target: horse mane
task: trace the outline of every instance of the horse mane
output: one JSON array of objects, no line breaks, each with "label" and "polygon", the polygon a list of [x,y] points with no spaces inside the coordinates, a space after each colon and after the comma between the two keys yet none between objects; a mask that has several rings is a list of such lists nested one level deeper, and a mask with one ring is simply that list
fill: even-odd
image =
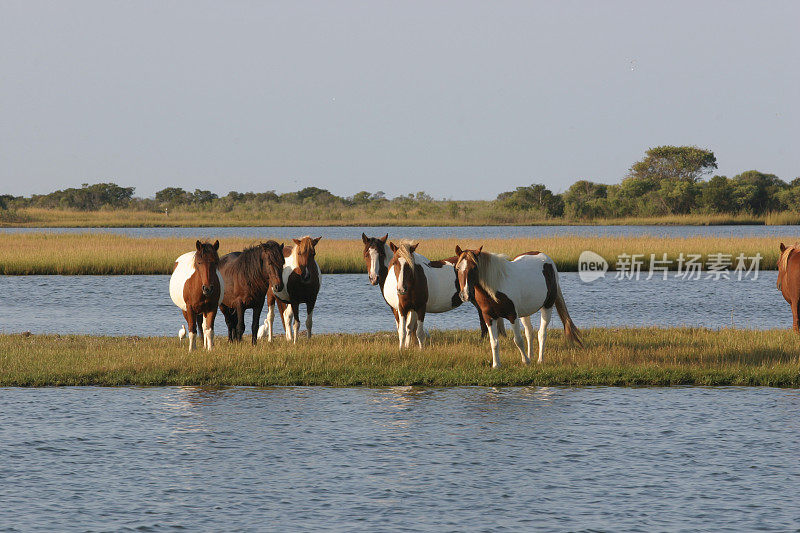
[{"label": "horse mane", "polygon": [[247,289],[248,292],[255,293],[266,292],[269,287],[269,279],[263,275],[263,263],[262,254],[264,250],[270,251],[274,249],[274,253],[280,253],[279,244],[272,240],[265,243],[261,243],[244,249],[236,259],[230,263],[229,270],[236,278],[238,284]]},{"label": "horse mane", "polygon": [[786,247],[784,251],[782,252],[778,262],[778,269],[786,271],[787,266],[789,257],[793,251],[800,251],[800,241],[794,244]]},{"label": "horse mane", "polygon": [[404,259],[409,265],[413,273],[415,269],[416,264],[414,256],[414,252],[411,251],[411,247],[416,243],[410,240],[402,240],[395,254]]},{"label": "horse mane", "polygon": [[313,238],[309,235],[304,235],[298,239],[300,242],[300,244],[295,244],[292,249],[290,256],[293,255],[307,254],[314,249]]},{"label": "horse mane", "polygon": [[482,252],[476,256],[472,254],[478,267],[478,283],[489,295],[496,303],[498,301],[497,290],[507,277],[509,264],[510,264],[506,255],[487,252]]}]

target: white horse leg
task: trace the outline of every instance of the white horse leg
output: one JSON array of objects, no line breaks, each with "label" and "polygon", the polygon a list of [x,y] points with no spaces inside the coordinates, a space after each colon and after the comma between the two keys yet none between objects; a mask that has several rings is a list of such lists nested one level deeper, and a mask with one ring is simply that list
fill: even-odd
[{"label": "white horse leg", "polygon": [[417,321],[416,336],[421,347],[428,339],[429,341],[429,336],[426,331],[424,327],[424,321]]},{"label": "white horse leg", "polygon": [[541,318],[540,327],[538,333],[539,350],[537,363],[542,363],[543,357],[544,347],[547,335],[547,328],[551,318],[552,312],[552,308],[541,308]]},{"label": "white horse leg", "polygon": [[204,348],[210,351],[212,346],[212,342],[210,335],[211,335],[209,326],[208,321],[205,315],[203,315],[202,329],[203,333],[203,342]]},{"label": "white horse leg", "polygon": [[310,339],[312,335],[312,327],[313,321],[312,317],[313,315],[313,310],[307,310],[306,326],[307,330],[307,338]]},{"label": "white horse leg", "polygon": [[406,335],[406,328],[407,318],[398,312],[398,319],[397,326],[399,341],[399,348],[401,351],[406,343],[405,341]]},{"label": "white horse leg", "polygon": [[273,330],[274,310],[274,306],[270,304],[267,314],[267,316],[265,320],[265,324],[267,328],[268,341],[273,343]]},{"label": "white horse leg", "polygon": [[520,353],[522,358],[522,362],[526,364],[530,363],[529,359],[525,352],[523,340],[520,330],[521,318],[517,318],[512,324],[513,333],[514,337],[514,342]]},{"label": "white horse leg", "polygon": [[299,316],[299,304],[296,317],[294,311],[292,312],[293,320],[293,325],[292,327],[293,331],[292,335],[293,343],[296,343],[298,338],[300,329]]},{"label": "white horse leg", "polygon": [[196,348],[196,333],[192,332],[188,333],[189,342],[189,346],[188,351],[191,352]]},{"label": "white horse leg", "polygon": [[498,330],[497,320],[490,320],[490,322],[487,326],[490,339],[490,343],[492,354],[492,367],[496,368],[500,367],[499,355],[499,351]]},{"label": "white horse leg", "polygon": [[407,324],[406,347],[409,349],[415,337],[417,339],[420,349],[422,348],[422,343],[419,339],[417,335],[417,330],[419,322],[418,319],[418,315],[416,311],[412,310],[409,314],[409,319]]},{"label": "white horse leg", "polygon": [[524,329],[526,339],[527,347],[527,359],[529,364],[532,354],[533,330],[531,320],[529,315],[524,317],[520,317],[520,320]]},{"label": "white horse leg", "polygon": [[291,307],[288,304],[283,313],[283,319],[285,331],[285,337],[288,342],[292,342],[293,323],[293,319],[294,319]]}]

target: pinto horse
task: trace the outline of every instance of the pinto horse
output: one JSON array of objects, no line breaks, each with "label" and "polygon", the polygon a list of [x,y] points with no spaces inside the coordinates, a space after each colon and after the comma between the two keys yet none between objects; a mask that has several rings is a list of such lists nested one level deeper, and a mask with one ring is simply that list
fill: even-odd
[{"label": "pinto horse", "polygon": [[284,245],[271,240],[238,252],[229,253],[220,260],[220,271],[225,281],[225,291],[220,307],[228,327],[228,337],[230,341],[241,341],[245,330],[244,319],[244,309],[253,309],[252,326],[252,345],[257,343],[257,328],[267,292],[273,289],[281,291],[284,285],[281,275],[284,264]]},{"label": "pinto horse", "polygon": [[218,239],[213,245],[207,242],[200,243],[199,239],[196,243],[196,250],[182,255],[176,260],[170,280],[169,286],[171,299],[182,311],[188,325],[189,352],[195,350],[197,326],[202,315],[202,330],[201,334],[205,349],[211,350],[214,343],[214,323],[217,307],[221,302],[225,284],[219,270],[220,259],[218,255],[219,243]]},{"label": "pinto horse", "polygon": [[[399,326],[396,297],[389,293],[388,297],[383,293],[389,271],[389,264],[395,254],[387,242],[388,234],[381,237],[369,237],[362,233],[362,241],[364,245],[363,254],[366,265],[370,283],[379,286],[383,297],[392,310],[397,326]],[[427,312],[439,313],[454,309],[463,303],[458,296],[458,287],[455,272],[456,256],[441,260],[430,261],[422,255],[414,253],[421,263],[432,268],[442,269],[441,284],[442,290],[447,289],[450,294],[450,307],[443,306],[441,310],[432,310],[428,308]],[[488,330],[483,318],[482,313],[478,310],[479,321],[483,338],[487,334]],[[501,335],[506,336],[502,321],[498,321],[498,328]],[[423,323],[421,333],[424,338],[429,338]],[[436,281],[440,281],[440,276],[435,276]],[[443,302],[448,302],[445,298]]]},{"label": "pinto horse", "polygon": [[[509,261],[505,256],[482,251],[482,247],[476,250],[463,250],[456,245],[457,262],[456,266],[461,300],[473,300],[480,309],[489,328],[493,367],[500,367],[498,344],[497,320],[504,318],[512,323],[515,343],[525,364],[530,364],[533,330],[529,316],[541,309],[541,320],[538,336],[539,345],[538,362],[542,362],[547,329],[554,304],[564,325],[566,338],[582,346],[578,331],[569,314],[558,282],[556,267],[551,258],[541,252],[526,252]],[[524,328],[527,342],[527,355],[524,350],[520,329],[520,322]]]},{"label": "pinto horse", "polygon": [[782,293],[785,299],[790,305],[793,317],[793,330],[800,334],[800,242],[787,247],[781,242],[780,247],[781,254],[778,264],[778,272],[777,287]]},{"label": "pinto horse", "polygon": [[266,321],[268,338],[271,343],[273,339],[273,323],[274,317],[273,304],[276,303],[281,314],[285,335],[287,341],[296,342],[300,327],[299,320],[299,304],[306,303],[306,327],[307,339],[312,337],[313,312],[321,283],[321,271],[315,259],[315,247],[322,237],[313,239],[309,236],[305,236],[300,239],[293,239],[295,246],[290,250],[284,250],[285,264],[282,274],[283,286],[281,290],[271,289],[267,296],[268,313]]}]

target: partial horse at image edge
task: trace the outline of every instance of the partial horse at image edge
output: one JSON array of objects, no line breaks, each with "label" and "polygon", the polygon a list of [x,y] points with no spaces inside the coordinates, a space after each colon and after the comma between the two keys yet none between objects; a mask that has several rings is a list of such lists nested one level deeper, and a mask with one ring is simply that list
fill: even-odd
[{"label": "partial horse at image edge", "polygon": [[789,246],[780,243],[780,250],[781,254],[778,263],[778,269],[777,288],[781,291],[784,298],[790,305],[793,318],[793,324],[792,328],[795,332],[800,333],[800,242]]}]

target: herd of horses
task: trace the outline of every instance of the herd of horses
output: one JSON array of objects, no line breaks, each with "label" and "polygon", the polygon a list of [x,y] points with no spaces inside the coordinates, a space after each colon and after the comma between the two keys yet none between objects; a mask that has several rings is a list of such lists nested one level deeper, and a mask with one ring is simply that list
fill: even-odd
[{"label": "herd of horses", "polygon": [[[512,258],[479,249],[466,249],[456,246],[454,256],[438,260],[430,260],[417,252],[418,243],[408,241],[388,242],[388,236],[370,237],[362,233],[363,253],[370,283],[380,287],[382,296],[394,315],[400,350],[416,344],[421,349],[430,338],[423,324],[427,314],[447,312],[468,301],[477,308],[482,336],[489,336],[493,367],[499,367],[499,337],[505,334],[503,319],[511,323],[514,342],[525,364],[530,363],[533,353],[533,328],[530,317],[540,311],[537,362],[542,362],[548,327],[554,306],[563,324],[567,341],[582,346],[579,331],[569,315],[553,260],[541,251],[529,251]],[[274,306],[278,307],[287,341],[296,342],[299,334],[299,305],[306,304],[306,335],[311,338],[314,308],[321,284],[321,271],[315,259],[315,248],[321,237],[303,236],[288,247],[272,240],[219,257],[219,243],[196,241],[196,249],[177,258],[170,281],[170,294],[173,301],[182,311],[188,325],[189,351],[195,350],[198,331],[205,348],[211,350],[214,344],[214,320],[219,309],[225,318],[229,341],[241,341],[245,331],[244,311],[252,308],[252,343],[265,336],[273,342]],[[793,310],[793,330],[800,332],[800,245],[787,246],[780,244],[778,287]],[[265,301],[269,310],[264,325],[258,326]],[[187,330],[181,328],[181,339]]]}]

